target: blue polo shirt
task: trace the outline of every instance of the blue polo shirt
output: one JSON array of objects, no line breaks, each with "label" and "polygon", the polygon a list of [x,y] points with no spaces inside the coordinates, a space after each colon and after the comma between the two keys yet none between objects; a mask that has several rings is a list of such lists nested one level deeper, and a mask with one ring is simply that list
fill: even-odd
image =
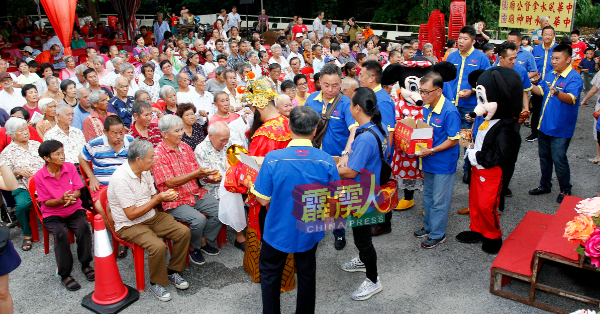
[{"label": "blue polo shirt", "polygon": [[[353,180],[360,183],[361,170],[365,169],[375,175],[375,180],[376,184],[380,184],[380,174],[382,166],[379,147],[376,139],[370,131],[366,131],[357,136],[351,145],[351,150],[347,166],[351,169],[360,173]],[[374,131],[378,135],[384,149],[384,156],[388,156],[391,149],[388,140],[388,134],[382,134],[377,126],[372,121],[359,127],[356,131],[356,133],[364,129],[368,128]]]},{"label": "blue polo shirt", "polygon": [[531,90],[533,86],[530,79],[528,75],[528,71],[524,68],[521,66],[517,64],[515,64],[513,68],[516,72],[518,72],[521,77],[523,85],[523,87],[525,92]]},{"label": "blue polo shirt", "polygon": [[569,65],[563,72],[559,74],[554,71],[547,73],[545,81],[549,83],[561,92],[569,94],[573,100],[573,104],[568,104],[561,101],[555,96],[550,96],[548,85],[544,82],[538,85],[543,88],[544,96],[544,102],[541,111],[538,129],[545,134],[551,136],[565,138],[572,138],[573,136],[578,115],[578,110],[580,101],[579,97],[583,87],[583,81],[580,75]]},{"label": "blue polo shirt", "polygon": [[455,51],[449,55],[446,61],[453,63],[457,69],[457,76],[454,80],[447,82],[448,86],[452,92],[449,96],[449,100],[456,106],[468,108],[475,108],[477,104],[475,93],[472,93],[471,97],[464,99],[459,97],[458,95],[461,90],[471,90],[473,87],[469,84],[468,79],[469,74],[474,71],[480,69],[486,70],[490,67],[489,57],[481,51],[477,50],[472,47],[466,55],[462,55],[460,51]]},{"label": "blue polo shirt", "polygon": [[394,130],[395,126],[395,105],[389,93],[382,89],[382,85],[378,85],[374,90],[377,100],[377,106],[381,114],[382,118],[382,124],[385,129],[390,132]]},{"label": "blue polo shirt", "polygon": [[287,148],[269,152],[265,157],[254,186],[250,191],[257,196],[270,201],[269,209],[265,218],[263,240],[279,251],[289,253],[304,252],[310,249],[324,237],[324,232],[305,233],[297,229],[296,225],[297,219],[292,214],[295,199],[292,194],[296,186],[311,184],[319,184],[327,186],[329,182],[340,180],[339,174],[334,159],[324,151],[312,147],[310,140],[304,139],[291,140]]},{"label": "blue polo shirt", "polygon": [[[456,140],[460,139],[461,121],[460,114],[454,105],[442,95],[434,109],[431,109],[430,105],[425,105],[423,109],[423,116],[426,123],[433,127],[433,147],[437,147],[448,139],[452,140]],[[422,161],[422,170],[434,174],[450,174],[455,173],[459,154],[459,144],[450,148],[421,159]]]},{"label": "blue polo shirt", "polygon": [[553,67],[551,61],[553,50],[557,45],[557,44],[553,42],[551,48],[547,50],[545,49],[543,44],[538,45],[533,48],[532,52],[536,65],[538,73],[541,77],[538,83],[545,79],[548,74],[553,71]]},{"label": "blue polo shirt", "polygon": [[[132,113],[133,97],[127,96],[127,102],[123,101],[116,96],[109,100],[109,112],[113,112],[117,114],[122,120],[125,126],[129,129],[132,119]],[[114,111],[111,111],[111,106]]]},{"label": "blue polo shirt", "polygon": [[71,125],[72,126],[80,130],[82,130],[82,123],[85,118],[91,114],[91,112],[86,110],[82,108],[80,104],[78,104],[74,109],[74,114],[73,121]]},{"label": "blue polo shirt", "polygon": [[[344,150],[350,135],[350,128],[359,126],[351,115],[350,106],[350,99],[344,94],[331,115],[326,133],[322,142],[321,148],[326,152],[332,156],[341,156],[341,152]],[[327,104],[323,104],[323,96],[321,91],[310,94],[304,105],[315,109],[320,114],[324,114],[329,106],[333,103],[334,98]]]},{"label": "blue polo shirt", "polygon": [[117,153],[110,145],[106,135],[101,135],[90,140],[84,147],[82,151],[82,156],[85,161],[92,161],[92,166],[94,174],[102,185],[108,185],[111,177],[115,170],[124,163],[127,162],[127,157],[129,146],[135,139],[130,135],[125,135],[123,141],[123,146]]},{"label": "blue polo shirt", "polygon": [[[524,50],[521,46],[520,49],[517,53],[516,61],[516,65],[518,65],[524,68],[528,73],[531,72],[536,72],[537,70],[537,66],[535,62],[535,60],[533,56],[530,52]],[[498,59],[493,66],[496,66],[499,64],[499,57]]]}]

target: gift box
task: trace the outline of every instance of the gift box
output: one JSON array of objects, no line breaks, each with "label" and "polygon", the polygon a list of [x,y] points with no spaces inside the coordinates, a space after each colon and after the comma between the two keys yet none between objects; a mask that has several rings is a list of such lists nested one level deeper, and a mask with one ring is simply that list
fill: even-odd
[{"label": "gift box", "polygon": [[433,145],[433,128],[427,124],[423,120],[403,119],[398,122],[394,132],[394,142],[398,144],[401,150],[402,150],[409,155],[413,155],[422,149],[417,144],[417,143],[426,148],[431,149]]},{"label": "gift box", "polygon": [[240,170],[239,174],[238,179],[243,185],[249,188],[252,188],[257,177],[260,167],[257,160],[247,155],[242,152],[240,152],[239,158],[241,162],[240,165]]}]

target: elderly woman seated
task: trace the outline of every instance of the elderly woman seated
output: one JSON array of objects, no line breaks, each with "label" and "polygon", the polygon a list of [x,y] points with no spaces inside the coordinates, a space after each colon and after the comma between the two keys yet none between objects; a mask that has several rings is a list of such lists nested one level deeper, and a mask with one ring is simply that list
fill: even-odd
[{"label": "elderly woman seated", "polygon": [[38,155],[39,142],[30,140],[30,131],[26,120],[20,118],[12,117],[5,124],[6,133],[11,137],[12,141],[2,152],[0,156],[14,173],[18,180],[18,188],[12,192],[15,202],[15,214],[23,232],[24,238],[22,245],[22,251],[30,251],[32,247],[32,232],[29,223],[28,213],[32,205],[32,201],[27,188],[28,179],[43,167],[44,163],[42,158]]},{"label": "elderly woman seated", "polygon": [[182,103],[178,105],[176,114],[183,120],[184,128],[183,127],[184,132],[183,134],[182,141],[190,146],[194,150],[199,143],[203,141],[206,137],[206,132],[198,122],[195,112],[196,112],[196,108],[193,104],[189,103]]},{"label": "elderly woman seated", "polygon": [[44,115],[43,119],[36,124],[36,128],[37,132],[42,139],[46,132],[55,126],[57,122],[56,119],[56,111],[57,103],[54,99],[50,98],[42,98],[37,105],[39,109]]},{"label": "elderly woman seated", "polygon": [[[132,112],[135,122],[131,124],[131,128],[129,132],[135,139],[141,139],[149,141],[155,146],[156,146],[162,142],[162,136],[157,123],[153,122],[153,111],[158,108],[153,108],[147,100],[136,100],[133,104]],[[162,117],[162,113],[158,115]]]},{"label": "elderly woman seated", "polygon": [[177,97],[176,95],[177,91],[172,86],[168,85],[164,85],[161,89],[159,94],[160,98],[165,102],[164,114],[176,114],[177,110]]},{"label": "elderly woman seated", "polygon": [[55,140],[49,140],[39,145],[39,154],[46,164],[33,176],[38,196],[38,200],[41,204],[41,211],[44,227],[54,235],[54,248],[58,269],[58,274],[61,278],[62,284],[70,291],[75,291],[81,288],[79,284],[71,275],[73,261],[68,234],[69,230],[75,234],[76,238],[78,259],[81,264],[81,269],[88,281],[95,281],[95,270],[89,265],[93,261],[91,231],[87,222],[86,213],[82,206],[80,189],[84,187],[77,170],[73,164],[66,162],[62,143]]}]

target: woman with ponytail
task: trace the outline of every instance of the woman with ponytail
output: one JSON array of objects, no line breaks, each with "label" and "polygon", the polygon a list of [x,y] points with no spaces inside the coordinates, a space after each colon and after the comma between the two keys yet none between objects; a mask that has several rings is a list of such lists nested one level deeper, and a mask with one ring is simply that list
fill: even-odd
[{"label": "woman with ponytail", "polygon": [[[338,168],[341,179],[352,179],[358,183],[362,182],[368,182],[369,186],[360,186],[369,190],[371,181],[367,178],[360,179],[362,175],[375,175],[375,184],[380,184],[380,173],[383,165],[380,156],[380,150],[383,150],[384,157],[388,155],[390,150],[387,131],[383,127],[381,123],[382,118],[377,105],[377,98],[372,89],[365,87],[359,87],[351,100],[350,110],[353,117],[359,125],[351,149],[347,166]],[[377,273],[377,256],[372,241],[371,225],[362,223],[358,224],[355,217],[348,220],[348,226],[353,225],[354,242],[359,252],[359,256],[342,265],[342,269],[349,272],[366,271],[366,278],[359,288],[353,292],[351,296],[353,300],[366,300],[383,289]],[[382,214],[370,206],[360,218],[360,220],[376,220],[368,218]]]}]

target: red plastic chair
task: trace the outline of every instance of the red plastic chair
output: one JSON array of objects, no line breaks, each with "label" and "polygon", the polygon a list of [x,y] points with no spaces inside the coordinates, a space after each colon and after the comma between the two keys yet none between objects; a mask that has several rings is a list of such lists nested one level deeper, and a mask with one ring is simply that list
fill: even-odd
[{"label": "red plastic chair", "polygon": [[83,64],[87,62],[87,55],[85,54],[81,54],[83,55],[79,55],[78,58],[80,64]]},{"label": "red plastic chair", "polygon": [[[30,212],[30,226],[32,230],[32,237],[33,242],[39,242],[39,233],[37,220],[39,219],[40,223],[42,223],[42,227],[44,240],[44,246],[45,254],[49,254],[49,231],[44,227],[43,223],[43,219],[38,204],[38,199],[37,199],[35,182],[33,177],[28,178],[28,191],[30,195],[32,202],[32,206],[33,208]],[[71,231],[68,229],[69,239],[70,243],[74,243],[74,237]]]},{"label": "red plastic chair", "polygon": [[301,69],[301,73],[306,75],[313,74],[314,74],[314,68],[312,67],[305,67]]}]

